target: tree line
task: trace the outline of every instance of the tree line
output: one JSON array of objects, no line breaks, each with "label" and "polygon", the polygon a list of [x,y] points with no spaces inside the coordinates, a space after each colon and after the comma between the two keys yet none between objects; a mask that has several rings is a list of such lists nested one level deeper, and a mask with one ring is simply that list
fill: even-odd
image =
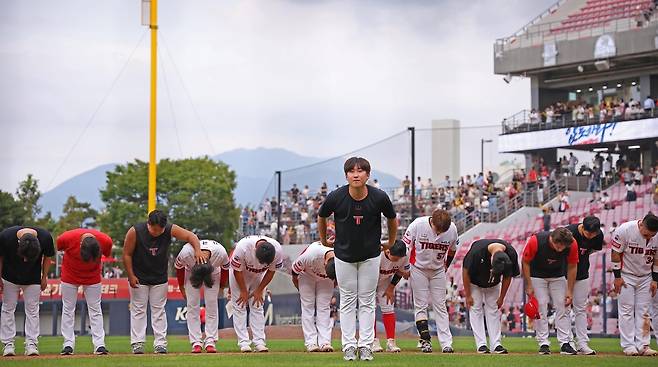
[{"label": "tree line", "polygon": [[[14,225],[39,226],[51,231],[54,238],[67,230],[78,228],[93,228],[103,231],[113,238],[115,246],[122,247],[126,231],[133,225],[146,219],[148,199],[148,163],[138,160],[117,166],[114,170],[106,172],[106,186],[99,191],[105,208],[96,211],[90,203],[80,201],[73,195],[69,196],[63,206],[60,218],[55,218],[50,211],[43,213],[39,201],[42,195],[38,185],[38,180],[30,173],[20,184],[14,194],[0,190],[0,230]],[[214,239],[231,248],[238,229],[239,211],[235,203],[233,194],[236,187],[236,174],[224,163],[215,161],[207,157],[176,160],[163,159],[157,165],[157,208],[167,213],[170,221],[190,230],[203,239]],[[173,253],[177,253],[178,248],[172,248]],[[176,243],[179,248],[183,243]]]}]

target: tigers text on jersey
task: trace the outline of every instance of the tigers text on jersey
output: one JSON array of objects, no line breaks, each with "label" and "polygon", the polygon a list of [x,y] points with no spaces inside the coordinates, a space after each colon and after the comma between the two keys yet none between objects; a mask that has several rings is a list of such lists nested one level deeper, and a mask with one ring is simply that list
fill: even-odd
[{"label": "tigers text on jersey", "polygon": [[[210,256],[207,262],[215,268],[215,273],[219,273],[221,269],[228,270],[230,266],[229,258],[225,249],[221,244],[213,240],[200,240],[200,246],[201,250],[206,250],[210,251]],[[189,243],[186,243],[179,253],[175,261],[175,269],[185,269],[190,270],[196,263],[195,255],[193,246]]]},{"label": "tigers text on jersey", "polygon": [[317,278],[328,279],[325,268],[325,256],[327,252],[333,251],[333,248],[324,246],[319,242],[314,242],[308,246],[292,264],[292,269],[294,273],[299,274],[304,273],[315,276]]},{"label": "tigers text on jersey", "polygon": [[[252,235],[241,239],[236,245],[231,257],[231,266],[234,271],[242,271],[246,270],[254,274],[262,273],[268,270],[276,271],[277,270],[281,270],[283,266],[283,254],[281,246],[279,242],[269,237]],[[260,263],[256,257],[255,244],[261,240],[266,240],[274,246],[275,250],[275,257],[273,262],[268,265]]]},{"label": "tigers text on jersey", "polygon": [[622,260],[622,273],[627,273],[639,277],[651,276],[652,266],[658,250],[658,236],[655,236],[648,241],[643,238],[639,229],[640,220],[635,220],[621,224],[615,231],[613,235],[612,250],[623,255]]},{"label": "tigers text on jersey", "polygon": [[445,232],[438,235],[433,231],[430,225],[430,216],[416,218],[409,226],[403,236],[403,240],[407,246],[409,257],[409,263],[420,269],[426,269],[433,270],[444,269],[445,265],[445,258],[449,250],[456,250],[459,244],[457,228],[455,224],[451,223],[449,229]]},{"label": "tigers text on jersey", "polygon": [[381,257],[380,267],[379,272],[379,276],[380,280],[384,278],[389,278],[391,277],[400,270],[408,272],[410,269],[409,261],[409,257],[405,256],[394,262],[389,259],[384,252]]}]

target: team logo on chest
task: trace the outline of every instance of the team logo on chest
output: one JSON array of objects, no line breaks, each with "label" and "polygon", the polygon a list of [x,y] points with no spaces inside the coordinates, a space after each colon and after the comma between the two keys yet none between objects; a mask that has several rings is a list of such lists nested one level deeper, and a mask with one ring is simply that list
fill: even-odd
[{"label": "team logo on chest", "polygon": [[158,248],[156,247],[152,247],[148,249],[152,257],[153,256],[157,256]]},{"label": "team logo on chest", "polygon": [[353,216],[356,225],[360,225],[363,219],[363,217],[364,216],[360,215],[362,211],[362,206],[360,205],[355,205],[354,210],[356,215]]}]

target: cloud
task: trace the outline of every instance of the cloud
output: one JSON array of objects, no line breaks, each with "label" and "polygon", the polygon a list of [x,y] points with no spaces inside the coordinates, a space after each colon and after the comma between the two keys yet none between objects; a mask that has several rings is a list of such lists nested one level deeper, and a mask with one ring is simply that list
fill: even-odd
[{"label": "cloud", "polygon": [[[488,125],[529,106],[529,82],[523,81],[507,85],[493,74],[492,46],[495,38],[510,34],[553,2],[509,1],[237,1],[229,2],[160,0],[160,31],[159,126],[158,155],[162,157],[197,156],[242,147],[284,147],[309,156],[334,156],[413,126],[427,127],[432,119],[451,117],[461,119],[464,125]],[[113,2],[63,1],[6,0],[0,15],[0,78],[4,81],[0,90],[0,127],[9,142],[0,154],[0,164],[7,171],[0,179],[0,189],[12,191],[29,171],[41,179],[42,189],[97,165],[148,157],[148,34],[126,66],[126,60],[146,31],[140,24],[139,5],[134,2]],[[58,168],[92,115],[93,122],[59,173]],[[480,164],[462,151],[463,168],[472,171]],[[124,64],[125,70],[100,110],[94,114]],[[480,135],[464,134],[463,149],[479,143]],[[489,128],[482,137],[491,138],[499,132]]]}]

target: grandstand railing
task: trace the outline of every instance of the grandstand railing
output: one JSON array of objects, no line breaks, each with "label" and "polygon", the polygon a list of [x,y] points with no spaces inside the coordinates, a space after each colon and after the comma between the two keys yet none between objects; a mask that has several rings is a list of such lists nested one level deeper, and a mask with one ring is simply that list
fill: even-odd
[{"label": "grandstand railing", "polygon": [[[556,41],[574,40],[599,36],[608,33],[612,33],[637,29],[644,27],[645,22],[638,22],[635,12],[633,16],[624,18],[607,20],[602,24],[592,24],[591,26],[567,27],[563,25],[564,20],[537,24],[537,19],[522,28],[511,36],[495,40],[494,51],[495,57],[502,57],[502,53],[509,50],[525,47],[540,46],[549,41]],[[652,14],[648,23],[656,19],[656,14]]]},{"label": "grandstand railing", "polygon": [[[561,5],[568,0],[559,0],[539,15],[533,19],[528,23],[510,36],[505,38],[498,39],[496,42],[496,47],[500,41],[501,45],[505,44],[505,41],[509,42],[510,40],[515,39],[522,36],[528,32],[530,28],[534,26],[546,17],[554,13]],[[501,48],[500,51],[504,51],[506,49]],[[499,51],[497,47],[496,51]]]},{"label": "grandstand railing", "polygon": [[453,218],[453,221],[456,225],[460,234],[464,233],[479,223],[484,222],[488,222],[497,223],[504,219],[523,207],[540,207],[556,197],[560,192],[565,190],[566,186],[566,177],[561,177],[545,187],[541,188],[543,194],[542,201],[537,193],[539,188],[524,184],[524,190],[512,198],[505,199],[484,210],[475,211],[465,216]]},{"label": "grandstand railing", "polygon": [[565,113],[561,115],[552,117],[554,120],[551,124],[541,120],[537,122],[530,122],[530,110],[523,110],[507,118],[502,121],[502,134],[509,134],[571,127],[584,126],[602,123],[603,122],[615,122],[628,121],[658,117],[658,107],[647,111],[641,108],[639,111],[632,113],[628,119],[623,116],[617,116],[610,119],[601,120],[597,113],[593,119],[586,115],[582,120],[574,120],[571,111]]}]

